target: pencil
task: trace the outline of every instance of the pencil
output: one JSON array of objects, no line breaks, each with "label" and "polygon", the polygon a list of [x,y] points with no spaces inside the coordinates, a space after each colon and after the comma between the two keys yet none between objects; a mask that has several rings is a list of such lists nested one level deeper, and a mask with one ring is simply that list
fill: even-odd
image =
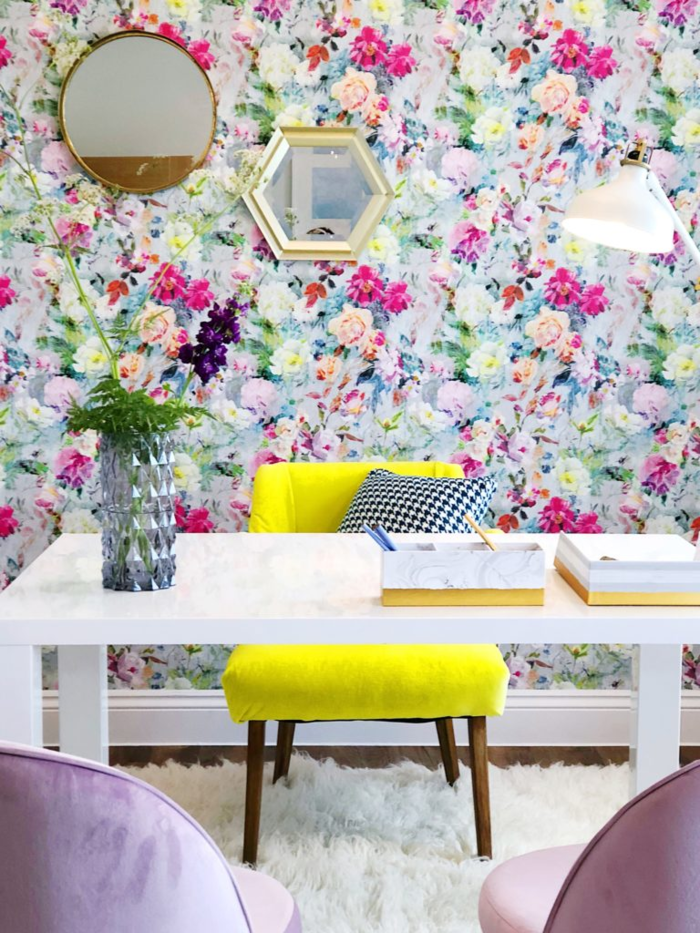
[{"label": "pencil", "polygon": [[491,550],[496,551],[497,548],[481,528],[474,520],[469,513],[465,513],[465,519],[475,533],[476,532]]}]

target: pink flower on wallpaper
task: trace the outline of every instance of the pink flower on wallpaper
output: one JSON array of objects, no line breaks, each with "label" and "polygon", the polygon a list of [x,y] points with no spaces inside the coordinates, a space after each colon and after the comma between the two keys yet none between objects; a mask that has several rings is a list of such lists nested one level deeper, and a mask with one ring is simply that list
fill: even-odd
[{"label": "pink flower on wallpaper", "polygon": [[339,437],[331,429],[320,429],[313,437],[311,444],[311,451],[316,459],[322,461],[334,460],[337,457],[341,442]]},{"label": "pink flower on wallpaper", "polygon": [[475,459],[465,453],[457,453],[450,458],[450,462],[459,464],[462,468],[465,478],[476,478],[486,475],[486,468],[483,462]]},{"label": "pink flower on wallpaper", "polygon": [[69,15],[77,15],[87,6],[88,0],[51,0],[50,5],[51,7]]},{"label": "pink flower on wallpaper", "polygon": [[62,240],[72,251],[78,249],[85,249],[89,248],[92,238],[92,229],[86,224],[74,221],[69,218],[61,215],[55,222],[56,230]]},{"label": "pink flower on wallpaper", "polygon": [[538,524],[541,530],[546,533],[571,532],[575,530],[576,515],[568,502],[560,497],[553,497],[543,508],[538,517]]},{"label": "pink flower on wallpaper", "polygon": [[700,664],[697,659],[693,656],[692,652],[688,646],[684,646],[683,650],[682,667],[683,678],[685,682],[700,686]]},{"label": "pink flower on wallpaper", "polygon": [[397,44],[392,46],[388,54],[386,64],[386,69],[387,73],[396,78],[401,78],[412,72],[417,63],[412,54],[412,47],[408,44]]},{"label": "pink flower on wallpaper", "polygon": [[481,171],[479,160],[474,152],[465,148],[456,147],[447,151],[443,156],[441,162],[441,174],[463,190],[471,187]]},{"label": "pink flower on wallpaper", "polygon": [[51,141],[42,149],[41,156],[41,166],[44,171],[57,177],[62,183],[66,176],[78,170],[78,166],[66,145],[60,141]]},{"label": "pink flower on wallpaper", "polygon": [[242,407],[252,411],[258,418],[265,419],[272,416],[277,410],[279,406],[279,392],[275,384],[263,378],[254,378],[246,382],[241,389],[240,402]]},{"label": "pink flower on wallpaper", "polygon": [[63,411],[67,410],[73,399],[79,398],[81,390],[78,382],[74,379],[66,376],[56,375],[47,382],[44,388],[44,400],[45,404]]},{"label": "pink flower on wallpaper", "polygon": [[171,40],[184,47],[186,46],[186,42],[179,29],[172,24],[163,22],[158,26],[158,34],[159,34]]},{"label": "pink flower on wallpaper", "polygon": [[386,336],[384,332],[380,330],[370,330],[367,334],[365,339],[361,344],[359,348],[363,357],[368,360],[376,360],[380,350],[386,346]]},{"label": "pink flower on wallpaper", "polygon": [[581,296],[580,303],[580,308],[583,313],[588,316],[596,316],[605,311],[609,304],[609,300],[604,292],[604,286],[601,284],[592,284],[585,287]]},{"label": "pink flower on wallpaper", "polygon": [[511,221],[512,229],[525,236],[530,236],[537,228],[542,212],[536,202],[531,201],[527,199],[523,199],[517,203],[512,212],[512,217]]},{"label": "pink flower on wallpaper", "polygon": [[674,154],[667,150],[656,148],[652,154],[650,166],[660,179],[663,185],[670,187],[675,187],[674,183],[679,169],[679,165],[678,160]]},{"label": "pink flower on wallpaper", "polygon": [[537,443],[534,437],[526,431],[515,431],[508,440],[506,449],[508,458],[516,463],[521,463],[529,459],[536,447]]},{"label": "pink flower on wallpaper", "polygon": [[19,526],[19,522],[14,516],[14,511],[12,507],[8,505],[4,506],[0,506],[0,538],[7,538],[15,532]]},{"label": "pink flower on wallpaper", "polygon": [[127,684],[133,688],[145,687],[146,683],[144,676],[144,670],[146,667],[146,662],[136,653],[129,651],[123,651],[120,655],[112,654],[108,655],[108,670],[112,673],[116,675],[117,679]]},{"label": "pink flower on wallpaper", "polygon": [[57,133],[57,121],[51,116],[42,115],[35,118],[31,124],[32,132],[38,136],[42,136],[48,139],[53,138]]},{"label": "pink flower on wallpaper", "polygon": [[640,472],[641,485],[650,491],[659,495],[665,495],[678,481],[681,475],[680,468],[675,464],[668,461],[660,454],[652,454],[643,462]]},{"label": "pink flower on wallpaper", "polygon": [[189,342],[189,336],[185,328],[176,328],[170,335],[168,343],[166,347],[166,355],[172,358],[177,358],[182,347]]},{"label": "pink flower on wallpaper", "polygon": [[210,70],[215,61],[215,57],[210,50],[210,43],[204,39],[201,39],[190,42],[187,48],[190,53],[204,70]]},{"label": "pink flower on wallpaper", "polygon": [[249,467],[249,474],[253,479],[260,465],[271,463],[286,462],[283,458],[277,456],[270,449],[261,449],[252,457]]},{"label": "pink flower on wallpaper", "polygon": [[553,63],[566,72],[570,72],[579,66],[586,65],[589,53],[588,47],[582,35],[575,30],[566,29],[555,43],[551,56]]},{"label": "pink flower on wallpaper", "polygon": [[618,63],[613,57],[612,49],[609,45],[608,46],[595,47],[591,52],[585,66],[588,74],[595,79],[603,79],[612,75]]},{"label": "pink flower on wallpaper", "polygon": [[174,504],[175,518],[177,529],[184,531],[186,524],[187,510],[179,497],[174,498]]},{"label": "pink flower on wallpaper", "polygon": [[167,399],[171,397],[172,393],[168,387],[164,386],[157,386],[157,387],[148,391],[148,395],[158,404],[163,404]]},{"label": "pink flower on wallpaper", "polygon": [[406,310],[410,305],[413,299],[411,295],[407,293],[407,284],[404,282],[391,282],[386,285],[381,301],[383,309],[391,313],[399,313]]},{"label": "pink flower on wallpaper", "polygon": [[183,530],[187,533],[211,533],[214,529],[214,523],[209,516],[209,510],[204,507],[190,509],[186,516]]},{"label": "pink flower on wallpaper", "polygon": [[0,310],[12,304],[13,300],[16,296],[16,293],[11,286],[11,281],[8,275],[0,275]]},{"label": "pink flower on wallpaper", "polygon": [[448,245],[451,252],[469,263],[475,263],[488,250],[490,243],[490,238],[487,232],[477,227],[468,220],[458,222],[450,231],[448,237]]},{"label": "pink flower on wallpaper", "polygon": [[495,0],[453,0],[456,15],[464,17],[467,21],[476,25],[483,23],[485,19],[492,11],[495,4]]},{"label": "pink flower on wallpaper", "polygon": [[348,392],[343,396],[340,411],[345,416],[349,415],[355,417],[367,411],[367,397],[365,392],[356,388]]},{"label": "pink flower on wallpaper", "polygon": [[362,117],[370,126],[377,126],[389,108],[389,102],[386,95],[370,94],[367,98],[364,105],[361,109]]},{"label": "pink flower on wallpaper", "polygon": [[634,411],[642,415],[654,423],[664,420],[670,408],[671,400],[668,392],[663,386],[653,383],[648,383],[638,387],[633,394],[633,405]]},{"label": "pink flower on wallpaper", "polygon": [[214,296],[211,290],[207,279],[198,279],[190,281],[185,294],[184,300],[188,309],[192,311],[201,311],[209,307],[214,300]]},{"label": "pink flower on wallpaper", "polygon": [[6,37],[0,34],[0,68],[4,68],[9,64],[13,57],[13,52],[8,48]]},{"label": "pink flower on wallpaper", "polygon": [[599,523],[598,517],[594,511],[587,513],[582,513],[577,517],[575,527],[575,532],[583,534],[599,534],[603,533],[603,529]]},{"label": "pink flower on wallpaper", "polygon": [[261,231],[257,225],[253,225],[250,236],[250,240],[253,251],[257,254],[257,258],[266,259],[272,261],[275,257],[269,245],[265,239]]},{"label": "pink flower on wallpaper", "polygon": [[384,290],[383,282],[376,271],[370,267],[363,265],[358,268],[356,273],[351,278],[346,288],[347,296],[361,305],[368,304],[375,300],[383,298]]},{"label": "pink flower on wallpaper", "polygon": [[169,303],[185,296],[186,292],[186,280],[184,275],[178,267],[167,263],[162,263],[152,277],[150,281],[152,285],[156,283],[153,293],[153,297],[162,302]]},{"label": "pink flower on wallpaper", "polygon": [[387,57],[387,45],[380,30],[366,25],[352,42],[350,48],[350,59],[364,69],[372,68],[385,62]]},{"label": "pink flower on wallpaper", "polygon": [[72,447],[61,449],[54,459],[53,467],[57,480],[62,482],[74,489],[81,488],[94,472],[95,464],[91,458]]},{"label": "pink flower on wallpaper", "polygon": [[477,407],[477,402],[473,389],[467,384],[457,380],[449,380],[441,385],[437,393],[437,405],[438,409],[451,415],[457,423],[462,423],[474,414]]},{"label": "pink flower on wallpaper", "polygon": [[581,287],[573,274],[564,268],[558,268],[545,285],[545,300],[558,308],[568,307],[572,304],[578,304],[581,299]]},{"label": "pink flower on wallpaper", "polygon": [[656,0],[655,6],[660,19],[664,20],[667,24],[675,26],[683,26],[695,16],[698,5],[697,0],[670,0],[670,2],[665,2],[665,0]]}]

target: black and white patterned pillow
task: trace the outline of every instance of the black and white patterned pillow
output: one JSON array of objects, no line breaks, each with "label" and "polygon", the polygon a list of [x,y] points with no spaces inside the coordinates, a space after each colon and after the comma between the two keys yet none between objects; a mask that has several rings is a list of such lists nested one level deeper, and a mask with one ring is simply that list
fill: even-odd
[{"label": "black and white patterned pillow", "polygon": [[495,481],[489,477],[470,479],[429,477],[400,475],[384,469],[377,469],[370,472],[356,493],[338,531],[348,533],[361,532],[363,524],[380,525],[389,533],[470,533],[471,529],[464,517],[466,512],[478,523],[482,523],[496,488]]}]

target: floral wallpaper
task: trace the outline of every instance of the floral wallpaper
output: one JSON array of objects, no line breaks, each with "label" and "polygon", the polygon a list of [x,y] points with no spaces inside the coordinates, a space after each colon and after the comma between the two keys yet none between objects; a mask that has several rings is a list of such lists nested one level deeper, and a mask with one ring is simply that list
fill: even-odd
[{"label": "floral wallpaper", "polygon": [[[176,259],[154,295],[157,318],[144,321],[141,346],[119,366],[123,382],[166,396],[176,375],[153,362],[173,357],[216,300],[250,303],[239,344],[229,347],[225,368],[196,392],[218,421],[180,435],[177,454],[178,524],[183,533],[244,531],[257,465],[282,460],[437,458],[461,463],[466,476],[495,475],[499,484],[492,520],[503,530],[697,533],[700,526],[700,307],[698,274],[679,241],[669,255],[641,256],[596,247],[565,234],[559,223],[572,194],[613,174],[627,140],[639,136],[657,147],[652,164],[688,228],[698,225],[700,145],[700,9],[698,0],[574,0],[513,3],[499,0],[42,0],[34,3],[0,1],[0,155],[0,587],[5,586],[61,532],[98,531],[95,503],[99,439],[65,432],[66,409],[103,372],[104,358],[59,258],[48,246],[42,217],[16,164],[20,144],[11,99],[28,122],[28,148],[38,187],[58,203],[57,228],[71,246],[83,285],[106,322],[135,305],[159,272],[217,207],[210,179],[224,177],[239,150],[260,150],[278,125],[340,124],[362,127],[397,196],[358,264],[276,262],[242,203]],[[154,30],[186,46],[208,72],[218,97],[218,128],[208,162],[179,186],[147,197],[111,192],[80,173],[60,138],[56,103],[63,76],[90,41],[120,29]],[[614,687],[629,685],[629,651],[621,645],[503,645],[516,687]],[[114,646],[110,672],[115,687],[216,687],[227,648]],[[700,682],[695,651],[688,647],[683,670],[687,686]],[[45,683],[54,685],[55,669],[49,652]]]}]

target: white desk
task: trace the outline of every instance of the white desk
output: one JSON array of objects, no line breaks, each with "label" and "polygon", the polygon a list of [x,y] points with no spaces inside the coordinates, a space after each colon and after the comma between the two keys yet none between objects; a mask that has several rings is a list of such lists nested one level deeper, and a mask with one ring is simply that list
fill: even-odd
[{"label": "white desk", "polygon": [[[550,566],[544,607],[434,608],[385,608],[380,605],[380,551],[365,535],[183,535],[178,538],[177,586],[155,593],[120,593],[102,590],[100,540],[98,535],[65,535],[55,541],[0,597],[0,739],[41,744],[41,645],[59,646],[59,693],[61,749],[71,753],[106,761],[107,746],[106,644],[361,643],[621,643],[638,645],[633,737],[634,791],[641,790],[678,767],[680,719],[680,645],[700,641],[700,608],[587,607]],[[557,536],[539,534],[535,539],[545,548],[552,563]],[[536,536],[512,535],[509,541]]]}]

